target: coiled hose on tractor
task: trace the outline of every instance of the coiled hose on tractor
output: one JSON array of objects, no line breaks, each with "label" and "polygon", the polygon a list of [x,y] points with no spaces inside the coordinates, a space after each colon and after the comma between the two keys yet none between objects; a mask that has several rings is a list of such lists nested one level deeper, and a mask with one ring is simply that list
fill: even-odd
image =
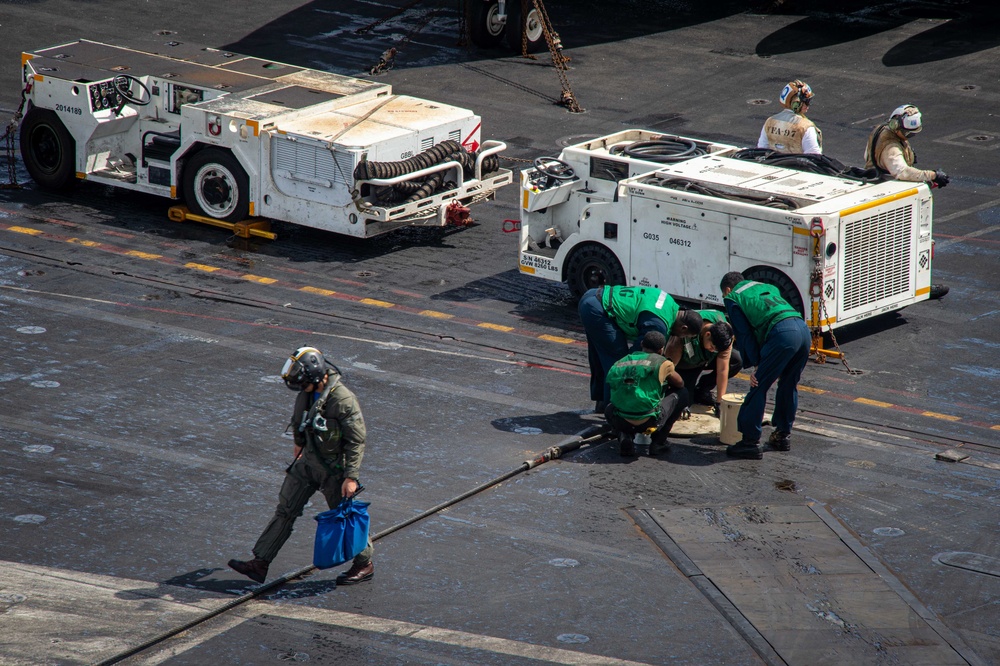
[{"label": "coiled hose on tractor", "polygon": [[[475,177],[475,165],[478,153],[471,153],[455,140],[446,140],[435,145],[425,151],[407,159],[393,162],[362,161],[356,167],[353,174],[356,181],[395,178],[453,160],[461,165],[465,178]],[[453,181],[444,181],[445,171],[420,178],[404,181],[391,186],[375,187],[371,193],[379,203],[392,204],[412,202],[431,196],[439,191],[453,189],[458,185]],[[499,158],[494,154],[482,159],[482,173],[487,174],[499,170]]]},{"label": "coiled hose on tractor", "polygon": [[663,136],[658,139],[637,142],[623,146],[612,146],[610,153],[615,154],[622,154],[635,159],[664,164],[680,162],[695,157],[707,154],[707,151],[696,142],[686,138],[670,136]]}]

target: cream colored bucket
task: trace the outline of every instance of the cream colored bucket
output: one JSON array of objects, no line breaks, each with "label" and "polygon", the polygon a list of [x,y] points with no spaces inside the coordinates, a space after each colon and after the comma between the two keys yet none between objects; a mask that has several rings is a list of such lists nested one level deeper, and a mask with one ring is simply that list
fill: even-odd
[{"label": "cream colored bucket", "polygon": [[719,439],[722,444],[730,445],[735,444],[741,440],[742,436],[738,429],[738,414],[743,402],[745,394],[726,393],[722,398],[720,405],[720,434]]}]

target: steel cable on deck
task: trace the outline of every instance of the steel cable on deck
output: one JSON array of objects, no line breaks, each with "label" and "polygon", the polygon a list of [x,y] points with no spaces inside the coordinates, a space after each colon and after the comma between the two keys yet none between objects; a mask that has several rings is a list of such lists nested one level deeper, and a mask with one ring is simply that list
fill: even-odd
[{"label": "steel cable on deck", "polygon": [[[419,514],[383,530],[370,538],[374,542],[470,497],[526,471],[578,449],[587,444],[595,443],[605,438],[608,431],[607,424],[595,424],[549,448],[534,458],[525,461],[518,467],[481,484],[470,490],[426,510]],[[224,604],[218,608],[148,640],[141,644],[97,663],[93,666],[110,666],[142,652],[177,635],[277,588],[290,581],[307,575],[317,569],[313,564],[284,575]]]}]

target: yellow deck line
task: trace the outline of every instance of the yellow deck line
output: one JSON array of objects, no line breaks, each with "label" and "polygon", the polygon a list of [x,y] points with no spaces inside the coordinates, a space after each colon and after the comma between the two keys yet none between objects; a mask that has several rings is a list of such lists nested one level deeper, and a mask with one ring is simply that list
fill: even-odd
[{"label": "yellow deck line", "polygon": [[335,295],[337,293],[336,291],[309,286],[304,286],[300,288],[300,292],[301,291],[327,296]]},{"label": "yellow deck line", "polygon": [[220,270],[220,268],[212,266],[191,262],[184,265],[186,268],[190,268],[199,270],[207,272],[212,272]]},{"label": "yellow deck line", "polygon": [[509,332],[514,330],[515,328],[506,326],[484,322],[479,324],[476,326],[483,328],[505,332]]},{"label": "yellow deck line", "polygon": [[136,250],[132,250],[125,253],[128,256],[132,256],[144,259],[152,260],[162,258],[162,255],[143,252]]},{"label": "yellow deck line", "polygon": [[378,307],[389,308],[395,307],[395,304],[393,303],[380,300],[368,298],[364,298],[359,301],[364,304],[376,306]]},{"label": "yellow deck line", "polygon": [[550,341],[563,344],[571,344],[575,342],[573,339],[557,336],[547,334],[543,334],[538,336],[539,339]]},{"label": "yellow deck line", "polygon": [[950,415],[927,411],[925,411],[921,415],[949,421],[960,421],[961,417]]},{"label": "yellow deck line", "polygon": [[246,274],[242,276],[242,280],[243,279],[255,282],[262,284],[275,284],[278,280],[271,278],[259,276],[251,274]]},{"label": "yellow deck line", "polygon": [[867,405],[875,406],[879,407],[888,408],[894,407],[893,403],[889,403],[860,397],[854,399],[854,403],[855,402]]},{"label": "yellow deck line", "polygon": [[31,228],[25,227],[16,226],[12,226],[7,229],[14,232],[31,235],[39,235],[44,233],[43,231]]},{"label": "yellow deck line", "polygon": [[450,319],[455,316],[450,314],[431,310],[424,310],[418,313],[421,315],[434,318],[445,319]]}]

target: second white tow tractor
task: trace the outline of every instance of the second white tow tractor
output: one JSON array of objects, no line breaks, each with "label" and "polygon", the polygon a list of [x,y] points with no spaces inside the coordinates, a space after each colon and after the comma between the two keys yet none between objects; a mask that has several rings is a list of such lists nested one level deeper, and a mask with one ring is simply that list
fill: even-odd
[{"label": "second white tow tractor", "polygon": [[519,258],[520,271],[548,280],[565,281],[576,296],[600,284],[652,285],[685,300],[722,306],[719,283],[725,272],[740,271],[749,279],[776,284],[787,301],[800,310],[815,329],[836,328],[927,299],[930,293],[932,252],[932,196],[927,184],[895,181],[877,182],[768,165],[754,160],[752,151],[723,144],[632,129],[566,147],[557,158],[538,158],[534,167],[521,172],[522,207]]}]

